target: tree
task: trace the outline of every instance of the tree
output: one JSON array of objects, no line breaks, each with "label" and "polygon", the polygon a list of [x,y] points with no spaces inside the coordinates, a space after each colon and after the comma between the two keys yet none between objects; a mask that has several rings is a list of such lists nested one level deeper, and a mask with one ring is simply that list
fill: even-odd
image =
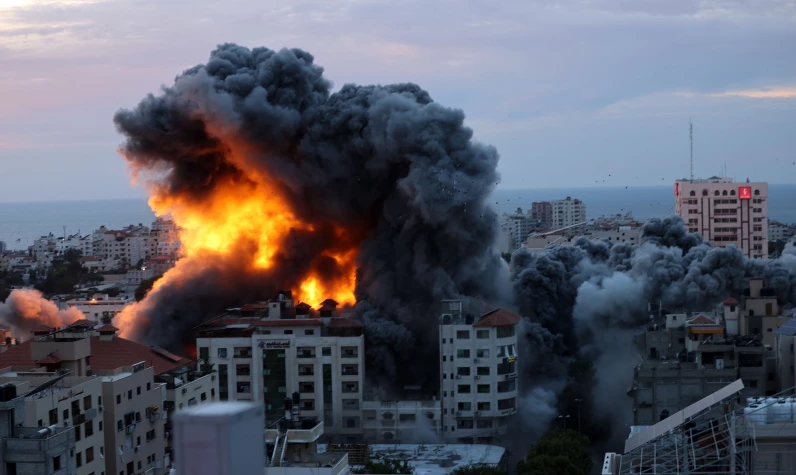
[{"label": "tree", "polygon": [[400,474],[414,474],[414,469],[409,465],[407,460],[384,459],[384,460],[374,462],[370,461],[361,468],[355,471],[355,473],[364,474],[391,475]]},{"label": "tree", "polygon": [[449,475],[504,475],[505,471],[498,467],[486,464],[470,464],[454,469],[456,470],[451,471]]},{"label": "tree", "polygon": [[141,301],[146,295],[153,286],[154,284],[161,276],[157,276],[150,279],[144,279],[135,290],[134,294],[136,301]]},{"label": "tree", "polygon": [[593,463],[589,448],[589,438],[572,430],[552,431],[547,433],[532,446],[525,459],[519,461],[517,465],[517,475],[588,475],[592,468]]}]

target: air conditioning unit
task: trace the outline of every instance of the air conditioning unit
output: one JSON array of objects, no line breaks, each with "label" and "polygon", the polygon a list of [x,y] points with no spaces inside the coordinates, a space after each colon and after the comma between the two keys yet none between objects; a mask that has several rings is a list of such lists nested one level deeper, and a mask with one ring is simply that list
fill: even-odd
[{"label": "air conditioning unit", "polygon": [[103,412],[104,410],[104,405],[99,405],[98,408],[99,412]]},{"label": "air conditioning unit", "polygon": [[133,424],[126,427],[126,432],[127,434],[131,434],[135,431],[136,427],[135,424]]},{"label": "air conditioning unit", "polygon": [[68,420],[64,420],[63,425],[64,427],[68,427],[70,424],[71,423],[70,420],[66,419]]}]

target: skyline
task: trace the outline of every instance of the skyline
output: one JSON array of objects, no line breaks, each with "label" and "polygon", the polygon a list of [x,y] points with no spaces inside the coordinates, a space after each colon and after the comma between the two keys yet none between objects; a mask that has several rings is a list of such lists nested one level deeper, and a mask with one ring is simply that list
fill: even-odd
[{"label": "skyline", "polygon": [[143,198],[146,191],[131,186],[123,159],[115,153],[123,138],[114,129],[111,118],[118,109],[132,107],[143,94],[156,91],[185,69],[206,61],[210,51],[224,41],[271,48],[296,47],[311,52],[337,90],[348,81],[361,84],[416,82],[444,106],[463,109],[478,141],[496,146],[500,154],[501,189],[605,187],[670,185],[675,179],[688,175],[688,119],[694,121],[695,176],[719,175],[726,161],[729,177],[777,183],[796,183],[796,141],[787,124],[796,123],[796,55],[788,45],[796,40],[796,7],[774,0],[752,6],[731,2],[625,2],[619,1],[538,3],[437,2],[436,9],[415,1],[396,3],[307,1],[279,9],[278,2],[241,1],[223,5],[206,2],[0,0],[0,64],[4,65],[0,78],[0,202]]}]

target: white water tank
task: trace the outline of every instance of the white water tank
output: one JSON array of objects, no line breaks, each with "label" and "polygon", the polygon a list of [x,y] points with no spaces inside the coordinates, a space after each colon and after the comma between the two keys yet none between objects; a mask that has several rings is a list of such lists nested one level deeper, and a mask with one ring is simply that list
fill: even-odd
[{"label": "white water tank", "polygon": [[767,423],[771,424],[774,423],[786,423],[791,421],[792,403],[787,398],[776,399],[776,402],[767,407]]},{"label": "white water tank", "polygon": [[744,408],[744,414],[747,420],[752,423],[761,424],[765,423],[766,417],[765,409],[755,404]]}]

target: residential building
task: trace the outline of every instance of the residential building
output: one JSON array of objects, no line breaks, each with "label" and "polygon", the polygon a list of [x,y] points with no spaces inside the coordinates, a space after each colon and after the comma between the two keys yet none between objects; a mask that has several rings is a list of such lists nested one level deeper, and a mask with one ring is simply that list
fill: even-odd
[{"label": "residential building", "polygon": [[5,242],[4,241],[0,241],[0,255],[1,255],[7,251],[7,246]]},{"label": "residential building", "polygon": [[127,285],[136,286],[140,285],[142,281],[147,280],[153,278],[155,274],[153,269],[145,267],[141,269],[132,269],[128,270],[125,276],[125,282]]},{"label": "residential building", "polygon": [[775,349],[777,356],[777,380],[779,384],[778,390],[782,391],[796,386],[796,352],[793,347],[796,342],[796,313],[796,309],[792,309],[782,315],[788,320],[785,323],[774,330],[775,338]]},{"label": "residential building", "polygon": [[537,222],[531,219],[528,215],[524,214],[519,207],[514,214],[508,215],[504,215],[505,220],[503,225],[511,238],[512,248],[511,252],[519,248],[521,245],[534,229],[538,226]]},{"label": "residential building", "polygon": [[596,229],[583,234],[590,239],[601,240],[605,240],[614,244],[619,243],[640,244],[643,236],[643,232],[641,227],[619,226],[618,228],[612,229]]},{"label": "residential building", "polygon": [[70,235],[63,238],[58,238],[55,242],[54,250],[57,255],[62,255],[68,250],[73,249],[81,252],[82,256],[89,256],[93,254],[93,244],[91,235],[85,236],[81,236],[79,234]]},{"label": "residential building", "polygon": [[786,241],[793,237],[794,233],[792,228],[778,221],[774,220],[769,220],[768,225],[768,241]]},{"label": "residential building", "polygon": [[547,201],[542,202],[533,202],[529,213],[532,220],[538,223],[540,227],[547,228],[551,227],[553,222],[553,208],[551,203]]},{"label": "residential building", "polygon": [[745,291],[742,304],[739,309],[739,331],[741,335],[761,335],[762,344],[771,349],[774,345],[774,330],[787,321],[787,317],[782,317],[774,289],[764,287],[764,279],[750,279],[748,287]]},{"label": "residential building", "polygon": [[77,475],[75,453],[75,433],[72,427],[53,425],[45,427],[31,427],[29,422],[25,418],[25,399],[23,391],[28,384],[7,383],[0,388],[0,474],[5,475],[27,474],[32,475]]},{"label": "residential building", "polygon": [[391,401],[367,400],[363,402],[363,413],[365,433],[365,439],[372,443],[430,443],[440,439],[441,425],[441,402],[436,398],[424,400],[405,400]]},{"label": "residential building", "polygon": [[567,197],[562,200],[551,201],[552,215],[552,219],[551,228],[555,229],[568,228],[573,232],[585,229],[581,223],[585,224],[587,220],[586,205],[583,201]]},{"label": "residential building", "polygon": [[675,212],[682,217],[690,232],[697,232],[717,247],[733,245],[742,250],[745,256],[752,258],[767,259],[768,225],[768,184],[763,182],[736,183],[729,178],[712,177],[708,179],[683,179],[675,181]]},{"label": "residential building", "polygon": [[[80,320],[57,331],[43,326],[35,329],[33,339],[7,347],[0,355],[0,368],[12,367],[16,371],[26,371],[67,372],[77,377],[101,376],[102,400],[96,401],[104,426],[104,452],[107,473],[137,473],[152,469],[156,475],[164,474],[171,461],[168,442],[168,410],[193,399],[199,404],[212,401],[217,393],[215,375],[205,371],[192,370],[192,362],[158,347],[148,347],[116,336],[119,330],[110,325],[96,326],[89,320]],[[89,413],[84,401],[81,410]]]},{"label": "residential building", "polygon": [[218,372],[220,400],[264,402],[266,419],[269,425],[281,418],[284,398],[295,391],[301,394],[300,407],[303,414],[323,420],[326,432],[354,440],[362,437],[362,408],[364,376],[364,348],[363,325],[357,320],[337,313],[337,303],[330,299],[323,302],[317,312],[304,302],[295,305],[290,292],[283,292],[267,302],[258,302],[231,309],[197,328],[197,348],[200,362],[211,365]]},{"label": "residential building", "polygon": [[440,318],[439,334],[441,359],[440,364],[441,383],[442,435],[445,439],[462,443],[489,443],[499,437],[505,435],[509,419],[516,413],[517,382],[516,353],[517,338],[516,327],[520,320],[520,316],[501,308],[497,308],[476,300],[447,300],[442,302],[443,313]]},{"label": "residential building", "polygon": [[74,446],[70,452],[70,456],[74,461],[76,475],[98,474],[105,471],[104,436],[104,426],[101,412],[102,402],[102,380],[96,376],[71,376],[50,372],[45,372],[43,368],[25,372],[11,371],[7,368],[0,371],[0,384],[13,383],[17,385],[18,394],[24,395],[24,411],[26,424],[40,430],[49,427],[57,427],[72,428],[74,432]]},{"label": "residential building", "polygon": [[110,323],[111,319],[117,314],[122,311],[125,307],[134,303],[134,299],[125,296],[121,296],[112,298],[105,294],[95,294],[89,299],[73,299],[66,302],[67,306],[76,308],[84,314],[86,319],[96,323]]}]

